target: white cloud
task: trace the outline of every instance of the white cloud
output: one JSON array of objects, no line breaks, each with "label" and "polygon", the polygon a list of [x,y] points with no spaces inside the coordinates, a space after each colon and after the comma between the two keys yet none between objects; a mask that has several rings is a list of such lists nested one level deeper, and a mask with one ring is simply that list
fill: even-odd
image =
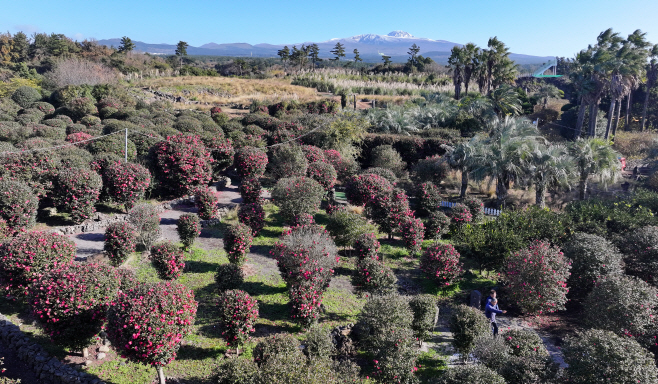
[{"label": "white cloud", "polygon": [[27,34],[30,34],[35,33],[40,31],[40,28],[36,26],[32,25],[16,25],[13,27],[17,32],[21,31]]}]

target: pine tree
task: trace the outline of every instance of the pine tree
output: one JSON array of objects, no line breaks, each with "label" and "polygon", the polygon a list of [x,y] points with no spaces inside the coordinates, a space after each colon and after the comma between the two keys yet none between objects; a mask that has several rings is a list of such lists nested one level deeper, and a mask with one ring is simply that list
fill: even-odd
[{"label": "pine tree", "polygon": [[187,56],[187,49],[189,45],[185,42],[180,40],[175,51],[176,56],[178,56],[180,60],[180,68],[182,68],[182,64],[183,56]]},{"label": "pine tree", "polygon": [[308,56],[313,66],[314,71],[316,67],[316,63],[321,61],[323,60],[319,58],[319,47],[317,44],[313,44],[308,47],[308,52],[309,52]]},{"label": "pine tree", "polygon": [[135,45],[129,37],[125,36],[121,38],[120,45],[118,49],[118,52],[122,53],[126,53],[131,51],[135,49]]},{"label": "pine tree", "polygon": [[362,62],[363,60],[360,56],[358,51],[359,50],[355,48],[353,52],[355,56],[354,58],[355,66],[358,62]]},{"label": "pine tree", "polygon": [[420,51],[420,47],[419,47],[414,43],[409,49],[408,55],[409,53],[410,57],[408,60],[408,62],[412,67],[416,67],[418,63],[418,54]]},{"label": "pine tree", "polygon": [[338,42],[335,46],[333,50],[329,52],[336,56],[335,57],[335,58],[330,60],[336,61],[339,61],[341,57],[345,57],[345,46]]},{"label": "pine tree", "polygon": [[382,60],[384,61],[384,65],[388,67],[390,67],[391,61],[391,56],[386,55],[382,55]]},{"label": "pine tree", "polygon": [[287,67],[287,63],[290,58],[290,51],[288,47],[286,46],[284,46],[284,48],[280,50],[278,50],[277,54],[281,59],[284,64],[284,69],[288,68]]}]

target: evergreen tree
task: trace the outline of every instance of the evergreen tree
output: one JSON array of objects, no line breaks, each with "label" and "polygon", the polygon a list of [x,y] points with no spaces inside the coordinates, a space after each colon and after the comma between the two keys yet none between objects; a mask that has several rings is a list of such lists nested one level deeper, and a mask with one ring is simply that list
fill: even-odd
[{"label": "evergreen tree", "polygon": [[382,55],[382,60],[384,61],[384,65],[388,67],[390,67],[391,61],[391,56],[386,55]]},{"label": "evergreen tree", "polygon": [[408,60],[408,62],[411,66],[412,67],[416,67],[418,63],[418,54],[420,51],[420,47],[419,47],[414,43],[409,49],[408,53],[410,56]]},{"label": "evergreen tree", "polygon": [[187,49],[189,45],[185,42],[180,40],[175,51],[176,56],[178,56],[180,61],[180,68],[182,68],[182,64],[183,56],[187,56]]},{"label": "evergreen tree", "polygon": [[345,46],[338,42],[335,46],[333,50],[329,51],[336,57],[333,59],[329,59],[335,61],[339,61],[341,57],[345,57]]},{"label": "evergreen tree", "polygon": [[26,34],[22,32],[17,32],[13,37],[13,50],[14,56],[13,58],[15,63],[20,63],[26,61],[28,57],[30,43],[28,38]]},{"label": "evergreen tree", "polygon": [[131,51],[135,49],[135,45],[129,37],[125,36],[121,38],[120,45],[118,49],[118,52],[122,53],[126,53]]},{"label": "evergreen tree", "polygon": [[355,66],[358,63],[363,61],[359,54],[358,49],[355,48],[353,51],[354,55],[355,55],[354,58]]},{"label": "evergreen tree", "polygon": [[323,60],[319,58],[319,47],[317,44],[313,44],[308,47],[308,56],[310,60],[313,65],[313,69],[317,68],[316,67],[317,62],[319,62]]},{"label": "evergreen tree", "polygon": [[284,64],[284,70],[287,66],[287,63],[290,58],[290,51],[288,47],[286,46],[284,46],[284,48],[280,50],[278,50],[277,54],[281,59],[281,60]]}]

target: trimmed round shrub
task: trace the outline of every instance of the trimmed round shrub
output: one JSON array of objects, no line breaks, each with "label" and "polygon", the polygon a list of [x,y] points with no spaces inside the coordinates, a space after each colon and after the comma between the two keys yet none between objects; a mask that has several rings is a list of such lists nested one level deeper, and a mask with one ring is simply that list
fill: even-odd
[{"label": "trimmed round shrub", "polygon": [[244,281],[244,274],[240,266],[232,263],[219,265],[214,276],[217,287],[219,293],[229,290],[239,289]]},{"label": "trimmed round shrub", "polygon": [[371,153],[371,167],[388,169],[394,172],[397,176],[401,176],[406,167],[406,163],[402,159],[399,153],[390,145],[381,145],[374,148]]},{"label": "trimmed round shrub", "polygon": [[423,221],[410,215],[403,218],[399,228],[401,237],[404,242],[405,246],[410,253],[415,254],[420,252],[424,235],[424,226]]},{"label": "trimmed round shrub", "polygon": [[303,213],[294,217],[290,224],[291,227],[316,224],[314,218],[311,214]]},{"label": "trimmed round shrub", "polygon": [[157,208],[153,205],[146,203],[138,204],[130,210],[127,217],[127,221],[134,226],[137,233],[137,243],[138,249],[146,250],[160,237],[161,231],[159,226],[160,220]]},{"label": "trimmed round shrub", "polygon": [[378,341],[375,355],[373,376],[377,378],[379,382],[386,383],[418,383],[418,378],[414,376],[418,368],[416,362],[419,352],[417,348],[418,344],[411,329],[407,328],[389,328],[377,337]]},{"label": "trimmed round shrub", "polygon": [[218,210],[217,206],[219,199],[216,192],[211,189],[207,187],[201,187],[196,189],[195,196],[195,205],[196,205],[199,217],[204,220],[209,220],[217,216]]},{"label": "trimmed round shrub", "polygon": [[484,219],[484,205],[481,199],[469,196],[468,196],[463,199],[462,203],[467,206],[470,212],[472,217],[471,221],[475,223],[480,222]]},{"label": "trimmed round shrub", "polygon": [[339,210],[329,215],[326,228],[333,237],[336,245],[344,247],[349,247],[353,246],[356,240],[361,236],[375,231],[375,227],[367,221],[367,219],[360,215],[346,210]]},{"label": "trimmed round shrub", "polygon": [[631,274],[636,275],[649,282],[656,282],[656,271],[658,267],[658,226],[646,226],[632,231],[620,241],[619,245],[621,250],[627,257],[627,268]]},{"label": "trimmed round shrub", "polygon": [[219,299],[219,322],[222,329],[222,334],[228,345],[235,346],[238,351],[240,346],[250,339],[250,333],[255,332],[255,323],[259,316],[258,301],[245,292],[240,290],[229,290],[222,293]]},{"label": "trimmed round shrub", "polygon": [[320,148],[312,145],[302,145],[301,148],[309,164],[317,162],[322,162],[326,164],[327,160],[325,156],[325,152]]},{"label": "trimmed round shrub", "polygon": [[390,182],[393,186],[398,181],[398,177],[396,176],[394,172],[389,169],[377,167],[375,168],[369,168],[359,173],[364,174],[371,174],[379,176],[384,178]]},{"label": "trimmed round shrub", "polygon": [[658,383],[658,372],[655,365],[653,354],[641,346],[634,340],[626,337],[618,336],[611,332],[600,330],[589,330],[582,332],[578,332],[576,336],[567,337],[562,350],[565,362],[569,365],[564,372],[569,383],[579,384],[604,383],[617,384],[640,383]]},{"label": "trimmed round shrub", "polygon": [[392,192],[392,186],[387,180],[379,176],[368,174],[364,175],[357,175],[352,177],[346,186],[345,193],[348,202],[353,205],[359,206],[363,206],[372,201],[377,196],[384,195]]},{"label": "trimmed round shrub", "polygon": [[437,155],[435,155],[418,161],[413,168],[413,177],[416,182],[420,183],[427,182],[431,182],[436,185],[440,185],[441,181],[446,177],[449,171],[449,166],[446,160]]},{"label": "trimmed round shrub", "polygon": [[88,115],[83,117],[80,121],[80,123],[88,127],[97,126],[101,124],[101,119],[98,117],[90,115]]},{"label": "trimmed round shrub", "polygon": [[61,268],[73,262],[76,254],[76,247],[73,241],[66,236],[51,232],[34,231],[20,234],[1,245],[0,250],[0,283],[7,293],[22,299],[26,296],[31,285],[40,277],[51,271]]},{"label": "trimmed round shrub", "polygon": [[118,354],[125,358],[142,364],[154,366],[158,369],[159,375],[163,376],[162,367],[173,361],[184,338],[193,331],[197,307],[193,291],[181,284],[168,282],[162,282],[153,284],[141,284],[132,291],[119,293],[117,298],[110,308],[108,315],[107,335],[112,344],[116,347]]},{"label": "trimmed round shrub", "polygon": [[420,263],[419,268],[427,277],[435,281],[438,286],[446,286],[455,282],[463,273],[463,264],[459,261],[460,255],[451,244],[435,244],[425,250],[420,259]]},{"label": "trimmed round shrub", "polygon": [[212,165],[214,174],[217,175],[233,164],[234,162],[235,149],[232,143],[229,139],[219,136],[206,137],[208,136],[203,134],[202,138],[204,143],[210,152],[214,161]]},{"label": "trimmed round shrub", "polygon": [[380,355],[387,352],[388,348],[393,347],[390,342],[391,333],[398,333],[399,338],[406,330],[412,337],[411,325],[413,321],[413,314],[409,306],[407,299],[395,293],[383,295],[371,295],[359,315],[353,331],[364,349],[376,355]]},{"label": "trimmed round shrub", "polygon": [[313,179],[319,183],[324,189],[328,191],[332,189],[336,182],[337,178],[337,174],[335,170],[332,165],[325,162],[316,162],[310,164],[307,169],[307,176]]},{"label": "trimmed round shrub", "polygon": [[36,225],[36,218],[39,201],[28,185],[20,181],[4,179],[0,181],[0,218],[5,221],[8,228],[12,233],[25,231]]},{"label": "trimmed round shrub", "polygon": [[434,296],[426,294],[420,294],[412,297],[409,301],[409,305],[413,313],[413,317],[412,328],[414,332],[414,336],[423,341],[429,339],[431,336],[431,332],[435,325],[435,320],[439,311],[436,298]]},{"label": "trimmed round shrub", "polygon": [[302,354],[299,348],[300,342],[291,333],[284,333],[282,334],[277,334],[268,337],[258,343],[253,350],[253,354],[254,360],[258,365],[262,366],[275,356],[282,355],[289,355]]},{"label": "trimmed round shrub", "polygon": [[506,264],[506,276],[509,283],[508,287],[510,299],[517,304],[524,313],[533,314],[549,313],[564,309],[564,305],[567,301],[566,295],[568,291],[566,282],[569,276],[571,267],[570,262],[557,247],[553,247],[543,241],[535,241],[528,247],[510,255]]},{"label": "trimmed round shrub", "polygon": [[103,107],[99,109],[99,116],[103,119],[107,119],[112,118],[112,117],[117,115],[119,111],[117,108],[109,107]]},{"label": "trimmed round shrub", "polygon": [[260,203],[253,203],[249,204],[241,204],[238,213],[238,218],[240,222],[245,224],[249,226],[252,230],[252,235],[255,236],[262,230],[265,224],[265,213]]},{"label": "trimmed round shrub", "polygon": [[203,132],[202,126],[201,122],[191,117],[181,116],[176,121],[173,125],[173,128],[185,133],[200,134]]},{"label": "trimmed round shrub", "polygon": [[359,259],[371,258],[372,259],[379,260],[379,256],[378,254],[381,248],[381,244],[377,239],[375,232],[362,234],[356,238],[354,242],[353,247],[356,252]]},{"label": "trimmed round shrub", "polygon": [[52,114],[55,110],[55,108],[52,104],[45,102],[35,102],[28,107],[31,109],[37,109],[46,115]]},{"label": "trimmed round shrub", "polygon": [[352,276],[352,284],[359,290],[376,294],[388,293],[394,291],[396,288],[397,279],[391,269],[386,266],[379,260],[368,257],[360,259],[356,259],[354,272]]},{"label": "trimmed round shrub", "polygon": [[458,228],[473,221],[473,217],[469,208],[469,207],[464,204],[460,203],[456,203],[450,208],[449,215],[453,224]]},{"label": "trimmed round shrub", "polygon": [[64,121],[60,119],[52,118],[54,119],[47,119],[42,121],[41,123],[52,127],[67,129],[67,123]]},{"label": "trimmed round shrub", "polygon": [[52,119],[56,119],[64,121],[67,125],[72,124],[74,123],[72,119],[69,116],[61,114],[59,114]]},{"label": "trimmed round shrub", "polygon": [[504,378],[490,368],[480,364],[467,364],[469,365],[457,366],[446,370],[444,374],[440,376],[437,383],[440,384],[463,384],[467,383],[490,384],[507,384]]},{"label": "trimmed round shrub", "polygon": [[153,149],[154,157],[154,168],[155,174],[162,186],[172,193],[179,196],[191,193],[196,187],[208,185],[212,177],[212,166],[213,160],[210,153],[201,140],[199,136],[191,135],[176,135],[167,137],[167,141],[163,141],[155,145]]},{"label": "trimmed round shrub", "polygon": [[148,169],[139,164],[123,162],[117,162],[108,166],[104,176],[105,187],[108,195],[112,200],[125,206],[126,210],[130,210],[138,201],[143,199],[147,190],[150,186],[151,179],[151,175]]},{"label": "trimmed round shrub", "polygon": [[265,171],[268,161],[267,155],[262,150],[252,147],[244,147],[237,150],[234,157],[234,166],[238,174],[242,178],[258,178],[262,177]]},{"label": "trimmed round shrub", "polygon": [[104,249],[107,254],[111,264],[115,266],[118,266],[124,263],[130,255],[136,249],[137,237],[137,233],[134,227],[130,224],[126,222],[119,222],[110,224],[105,231]]},{"label": "trimmed round shrub", "polygon": [[149,154],[151,150],[155,145],[163,140],[163,137],[154,131],[146,130],[142,130],[138,131],[130,131],[128,136],[130,140],[134,143],[136,150],[136,154],[138,159],[147,159]]},{"label": "trimmed round shrub", "polygon": [[259,375],[258,367],[254,361],[250,359],[241,358],[225,359],[215,371],[212,383],[215,384],[255,384]]},{"label": "trimmed round shrub", "polygon": [[39,198],[45,196],[47,191],[52,190],[52,180],[57,168],[57,157],[53,154],[42,151],[40,152],[26,152],[14,154],[6,154],[0,157],[0,177],[3,179],[8,179],[25,182]]},{"label": "trimmed round shrub", "polygon": [[95,104],[93,99],[85,97],[78,97],[73,99],[66,103],[66,107],[70,115],[73,119],[78,120],[82,118],[87,115],[93,115],[98,114],[98,110]]},{"label": "trimmed round shrub", "polygon": [[404,221],[406,217],[412,215],[409,206],[408,198],[404,191],[399,189],[395,189],[390,193],[382,193],[375,196],[366,206],[365,214],[379,226],[380,231],[388,233],[390,238],[394,232],[399,231],[401,225]]},{"label": "trimmed round shrub", "polygon": [[342,182],[348,181],[351,177],[357,173],[360,168],[358,164],[354,159],[350,158],[343,158],[339,152],[335,150],[325,150],[324,153],[328,163],[329,163],[333,166],[337,173],[338,180]]},{"label": "trimmed round shrub", "polygon": [[295,145],[283,145],[274,148],[271,153],[271,157],[269,160],[268,167],[271,173],[277,180],[285,177],[296,177],[305,176],[308,165],[308,162],[303,152],[299,146]]},{"label": "trimmed round shrub", "polygon": [[184,252],[175,243],[168,241],[155,244],[151,247],[150,256],[153,265],[157,272],[160,279],[167,280],[174,280],[182,275],[185,264],[184,258],[185,258]]},{"label": "trimmed round shrub", "polygon": [[563,249],[564,255],[572,261],[572,265],[571,274],[568,280],[569,291],[570,297],[576,296],[582,298],[588,293],[599,279],[604,278],[609,275],[618,275],[623,273],[623,257],[616,247],[612,243],[600,236],[583,233],[575,233],[571,238],[569,242],[564,245]]},{"label": "trimmed round shrub", "polygon": [[[125,137],[119,134],[113,134],[115,135],[108,136],[92,141],[87,144],[87,150],[94,155],[104,153],[111,153],[116,155],[123,159],[125,158]],[[137,154],[135,145],[129,138],[128,143],[128,161],[132,161],[135,159]]]},{"label": "trimmed round shrub", "polygon": [[425,222],[425,239],[432,239],[436,240],[440,239],[442,235],[448,233],[451,220],[448,216],[444,213],[440,211],[435,211],[430,213]]},{"label": "trimmed round shrub", "polygon": [[28,127],[32,129],[32,136],[36,137],[40,137],[44,139],[55,140],[61,141],[66,139],[67,135],[65,130],[60,128],[52,127],[47,125],[41,124],[30,124]]},{"label": "trimmed round shrub", "polygon": [[416,195],[418,202],[418,207],[420,211],[424,214],[430,214],[433,212],[437,211],[439,207],[442,200],[439,188],[434,184],[430,182],[426,182],[419,185],[417,189]]},{"label": "trimmed round shrub", "polygon": [[526,357],[538,357],[549,356],[542,340],[537,333],[531,330],[523,329],[516,329],[507,331],[501,334],[501,337],[509,348],[511,354],[515,356]]},{"label": "trimmed round shrub", "polygon": [[96,342],[96,336],[102,329],[105,322],[108,308],[118,293],[120,285],[120,278],[115,268],[91,263],[75,263],[54,270],[35,281],[31,286],[29,300],[33,315],[41,325],[44,330],[56,344],[76,351],[81,351]]},{"label": "trimmed round shrub", "polygon": [[316,181],[307,177],[294,177],[290,178],[284,178],[279,180],[273,189],[271,194],[273,203],[279,207],[281,216],[288,222],[297,216],[303,213],[313,214],[319,209],[320,203],[325,193],[321,185]]},{"label": "trimmed round shrub", "polygon": [[318,359],[316,358],[325,359],[332,358],[336,353],[336,347],[333,342],[330,333],[321,327],[319,326],[312,326],[304,336],[303,341],[302,340],[304,346],[303,353],[310,359]]},{"label": "trimmed round shrub", "polygon": [[15,90],[11,97],[12,100],[22,108],[27,108],[34,103],[39,101],[43,98],[40,93],[37,89],[27,86],[21,86]]},{"label": "trimmed round shrub", "polygon": [[475,348],[476,342],[479,338],[489,335],[492,333],[490,321],[485,316],[483,312],[478,309],[464,305],[460,305],[453,308],[449,323],[449,328],[453,335],[453,346],[463,357],[467,357],[471,351]]},{"label": "trimmed round shrub", "polygon": [[102,182],[100,175],[88,169],[79,169],[70,169],[62,171],[54,178],[52,199],[56,206],[66,212],[70,212],[70,217],[72,221],[78,224],[90,218],[95,211],[95,205],[101,192]]},{"label": "trimmed round shrub", "polygon": [[237,224],[229,226],[224,235],[224,248],[228,255],[228,258],[231,263],[238,265],[242,265],[246,259],[246,253],[248,252],[253,241],[252,229],[248,225],[238,222]]},{"label": "trimmed round shrub", "polygon": [[640,343],[652,346],[655,342],[653,336],[657,327],[656,310],[658,306],[658,289],[635,277],[623,275],[606,276],[602,281],[597,282],[583,303],[584,315],[584,322],[588,325],[596,328],[613,332],[621,336],[637,338]]},{"label": "trimmed round shrub", "polygon": [[66,136],[65,141],[75,144],[76,143],[86,142],[88,140],[92,138],[92,135],[83,132],[79,132],[77,133],[73,133]]},{"label": "trimmed round shrub", "polygon": [[183,244],[183,248],[187,250],[194,242],[196,238],[200,235],[201,231],[201,225],[199,217],[195,214],[191,213],[187,213],[180,216],[177,222],[177,231],[180,239]]},{"label": "trimmed round shrub", "polygon": [[260,202],[261,184],[258,178],[250,178],[242,180],[239,187],[239,191],[242,198],[242,204],[258,203]]}]

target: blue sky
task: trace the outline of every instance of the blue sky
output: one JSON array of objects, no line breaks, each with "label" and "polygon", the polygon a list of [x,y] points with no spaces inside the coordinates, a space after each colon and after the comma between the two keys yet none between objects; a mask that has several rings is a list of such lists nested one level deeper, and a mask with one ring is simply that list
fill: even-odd
[{"label": "blue sky", "polygon": [[195,47],[209,42],[224,43],[244,42],[254,44],[260,43],[289,44],[369,33],[385,34],[393,30],[404,30],[416,36],[462,43],[471,41],[482,46],[490,36],[497,36],[511,48],[512,52],[535,55],[573,56],[577,51],[594,42],[600,32],[610,27],[626,36],[637,28],[647,32],[648,40],[658,43],[658,0],[575,0],[533,1],[499,0],[443,1],[397,0],[265,1],[257,0],[235,1],[113,0],[109,1],[85,0],[36,1],[26,0],[0,0],[0,30],[33,32],[62,33],[79,40],[86,38],[104,39],[125,36],[144,42],[176,44],[180,39]]}]

